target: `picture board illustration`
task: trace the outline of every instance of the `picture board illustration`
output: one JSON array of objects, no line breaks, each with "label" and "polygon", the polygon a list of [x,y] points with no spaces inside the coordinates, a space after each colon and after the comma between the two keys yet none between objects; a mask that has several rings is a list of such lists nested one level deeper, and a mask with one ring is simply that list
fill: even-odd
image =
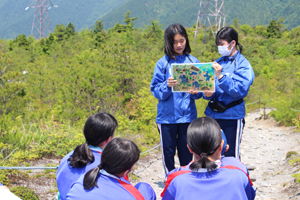
[{"label": "picture board illustration", "polygon": [[185,63],[183,64],[172,64],[171,70],[171,74],[177,82],[176,86],[172,87],[172,92],[187,92],[190,90],[197,90],[198,92],[202,92],[205,90],[210,90],[214,92],[215,92],[215,84],[214,69],[212,66],[213,63]]}]

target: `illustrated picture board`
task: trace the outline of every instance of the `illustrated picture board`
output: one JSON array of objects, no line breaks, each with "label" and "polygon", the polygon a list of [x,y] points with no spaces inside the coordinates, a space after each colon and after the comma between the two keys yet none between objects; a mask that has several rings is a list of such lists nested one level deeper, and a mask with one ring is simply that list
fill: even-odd
[{"label": "illustrated picture board", "polygon": [[176,86],[172,87],[172,92],[187,92],[190,90],[197,90],[198,92],[202,92],[205,90],[210,90],[214,92],[215,92],[215,84],[214,69],[212,66],[213,63],[185,63],[183,64],[172,64],[171,70],[171,74],[177,82]]}]

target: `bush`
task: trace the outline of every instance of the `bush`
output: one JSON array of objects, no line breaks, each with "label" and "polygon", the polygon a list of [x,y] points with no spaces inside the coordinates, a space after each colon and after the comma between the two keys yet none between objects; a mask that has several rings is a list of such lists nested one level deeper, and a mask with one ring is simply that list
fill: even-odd
[{"label": "bush", "polygon": [[32,190],[30,189],[25,187],[17,186],[18,187],[13,187],[10,191],[19,197],[23,200],[39,200],[39,196]]}]

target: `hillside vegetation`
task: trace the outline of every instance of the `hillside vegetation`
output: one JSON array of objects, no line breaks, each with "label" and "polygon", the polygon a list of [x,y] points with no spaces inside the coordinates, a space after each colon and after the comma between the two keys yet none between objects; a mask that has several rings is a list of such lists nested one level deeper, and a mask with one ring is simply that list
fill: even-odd
[{"label": "hillside vegetation", "polygon": [[[122,5],[101,18],[103,21],[105,29],[113,27],[116,22],[121,23],[123,19],[123,13],[129,10],[133,15],[139,18],[136,22],[136,27],[143,27],[150,24],[149,19],[159,20],[164,30],[170,23],[180,23],[191,28],[197,22],[197,18],[200,5],[200,0],[150,0],[128,0]],[[272,20],[278,20],[281,16],[286,19],[284,23],[286,28],[290,29],[300,25],[300,15],[299,11],[300,7],[300,1],[296,0],[225,0],[225,11],[227,24],[233,24],[233,19],[238,18],[241,24],[249,24],[250,26],[267,25]]]},{"label": "hillside vegetation", "polygon": [[[12,40],[0,40],[0,149],[1,165],[19,165],[28,160],[37,159],[44,156],[59,157],[63,156],[77,145],[84,142],[82,129],[87,117],[95,113],[105,111],[115,115],[119,123],[116,135],[132,139],[138,144],[142,151],[158,143],[159,137],[155,122],[157,100],[152,96],[149,87],[156,61],[163,56],[163,31],[159,22],[152,20],[150,25],[143,29],[133,29],[136,18],[131,18],[127,12],[125,21],[126,25],[117,24],[107,32],[103,28],[102,21],[95,22],[93,30],[86,29],[78,32],[70,22],[67,26],[58,24],[53,33],[46,39],[36,40],[23,34]],[[246,99],[246,104],[262,100],[261,104],[278,109],[271,114],[283,124],[300,126],[300,117],[299,112],[294,110],[300,110],[300,26],[290,30],[283,30],[282,21],[273,21],[267,26],[258,26],[254,28],[249,25],[241,25],[235,20],[235,25],[240,34],[240,42],[244,47],[243,53],[252,65],[255,72],[256,78]],[[193,28],[187,28],[191,42],[192,54],[202,62],[212,61],[220,57],[212,35],[207,34],[207,45],[203,44],[204,35],[201,31],[197,38],[193,40]],[[198,115],[202,116],[207,103],[205,100],[197,100]],[[0,171],[0,182],[9,183],[9,178],[4,171]],[[246,110],[257,109],[259,104],[248,105]]]}]

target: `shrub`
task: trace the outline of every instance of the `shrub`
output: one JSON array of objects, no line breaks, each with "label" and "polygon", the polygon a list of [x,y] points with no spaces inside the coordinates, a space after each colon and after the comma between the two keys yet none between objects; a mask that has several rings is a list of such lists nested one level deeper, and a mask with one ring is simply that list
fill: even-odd
[{"label": "shrub", "polygon": [[17,186],[18,187],[13,187],[10,191],[19,197],[23,200],[39,200],[39,196],[32,190],[30,189],[25,187]]}]

